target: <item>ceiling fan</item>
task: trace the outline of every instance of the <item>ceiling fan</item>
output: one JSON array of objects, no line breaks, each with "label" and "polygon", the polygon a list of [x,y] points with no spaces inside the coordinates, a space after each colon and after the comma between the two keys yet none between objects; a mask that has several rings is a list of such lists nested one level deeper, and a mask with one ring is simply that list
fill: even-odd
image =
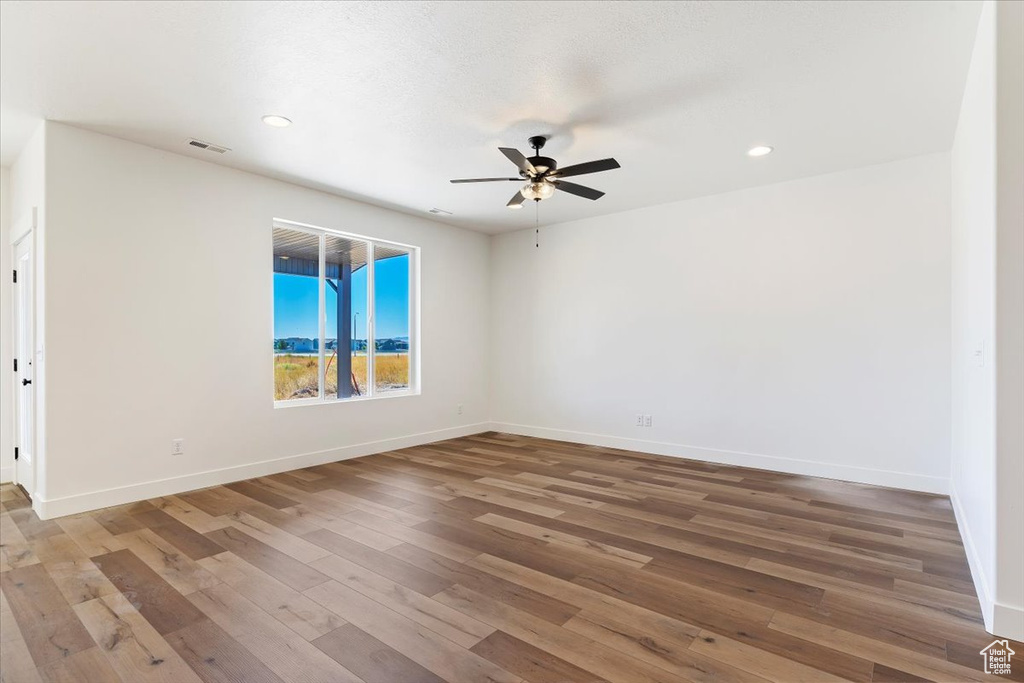
[{"label": "ceiling fan", "polygon": [[559,168],[556,161],[551,157],[540,156],[540,151],[548,139],[544,136],[534,136],[529,138],[529,144],[534,149],[535,155],[528,158],[514,148],[498,148],[502,153],[519,168],[519,177],[461,179],[452,179],[450,183],[469,183],[510,181],[521,182],[524,178],[528,182],[517,192],[507,204],[510,209],[520,209],[525,200],[530,199],[537,201],[551,197],[556,190],[593,200],[600,199],[605,193],[591,188],[562,180],[563,178],[604,171],[620,168],[620,164],[613,158],[592,161]]}]

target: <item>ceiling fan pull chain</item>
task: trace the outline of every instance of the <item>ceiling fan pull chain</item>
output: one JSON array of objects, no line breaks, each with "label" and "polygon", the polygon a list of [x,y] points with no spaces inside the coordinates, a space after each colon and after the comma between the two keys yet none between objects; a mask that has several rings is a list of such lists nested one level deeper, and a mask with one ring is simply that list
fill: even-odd
[{"label": "ceiling fan pull chain", "polygon": [[535,215],[535,247],[539,249],[539,200],[535,200],[535,206],[536,210]]}]

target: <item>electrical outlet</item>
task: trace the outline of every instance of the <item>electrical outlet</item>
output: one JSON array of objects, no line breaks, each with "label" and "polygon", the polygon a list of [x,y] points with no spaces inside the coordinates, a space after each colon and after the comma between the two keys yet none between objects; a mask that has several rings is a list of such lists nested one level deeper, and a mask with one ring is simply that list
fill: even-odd
[{"label": "electrical outlet", "polygon": [[184,439],[172,439],[172,446],[171,455],[182,455],[184,452]]},{"label": "electrical outlet", "polygon": [[462,416],[463,412],[463,404],[459,403],[461,404],[457,404],[457,414]]},{"label": "electrical outlet", "polygon": [[651,427],[652,425],[652,416],[650,415],[644,415],[643,420],[643,426],[646,427]]},{"label": "electrical outlet", "polygon": [[635,420],[635,426],[642,427],[644,424],[644,416],[641,414],[637,414]]}]

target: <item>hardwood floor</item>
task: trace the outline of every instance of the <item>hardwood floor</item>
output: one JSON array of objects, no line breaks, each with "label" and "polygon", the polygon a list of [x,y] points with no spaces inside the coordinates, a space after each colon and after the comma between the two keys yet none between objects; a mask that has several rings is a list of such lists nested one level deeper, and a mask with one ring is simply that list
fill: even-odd
[{"label": "hardwood floor", "polygon": [[[985,681],[980,650],[994,639],[985,632],[957,528],[946,497],[527,438],[487,433],[49,521],[39,521],[18,489],[6,484],[2,490],[0,577],[0,676],[4,682],[69,681],[229,681],[409,683],[659,681]],[[1024,643],[1010,643],[1020,655],[1013,680],[1024,681]]]}]

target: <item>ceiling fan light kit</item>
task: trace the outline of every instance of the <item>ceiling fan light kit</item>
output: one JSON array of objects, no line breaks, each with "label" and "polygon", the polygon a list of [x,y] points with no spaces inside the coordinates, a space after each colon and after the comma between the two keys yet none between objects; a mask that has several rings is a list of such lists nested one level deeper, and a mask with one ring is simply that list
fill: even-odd
[{"label": "ceiling fan light kit", "polygon": [[556,187],[551,183],[545,180],[528,182],[519,192],[527,199],[532,199],[536,201],[549,198],[554,194]]},{"label": "ceiling fan light kit", "polygon": [[536,202],[552,197],[557,190],[592,200],[600,198],[605,192],[562,180],[563,178],[605,171],[620,168],[620,164],[612,158],[577,164],[560,169],[555,159],[539,155],[547,140],[546,136],[534,136],[529,138],[529,143],[535,154],[528,158],[514,148],[498,148],[519,170],[519,177],[459,179],[452,179],[452,183],[466,183],[516,181],[528,180],[526,184],[513,196],[506,206],[511,209],[520,209],[525,200],[531,199]]}]

